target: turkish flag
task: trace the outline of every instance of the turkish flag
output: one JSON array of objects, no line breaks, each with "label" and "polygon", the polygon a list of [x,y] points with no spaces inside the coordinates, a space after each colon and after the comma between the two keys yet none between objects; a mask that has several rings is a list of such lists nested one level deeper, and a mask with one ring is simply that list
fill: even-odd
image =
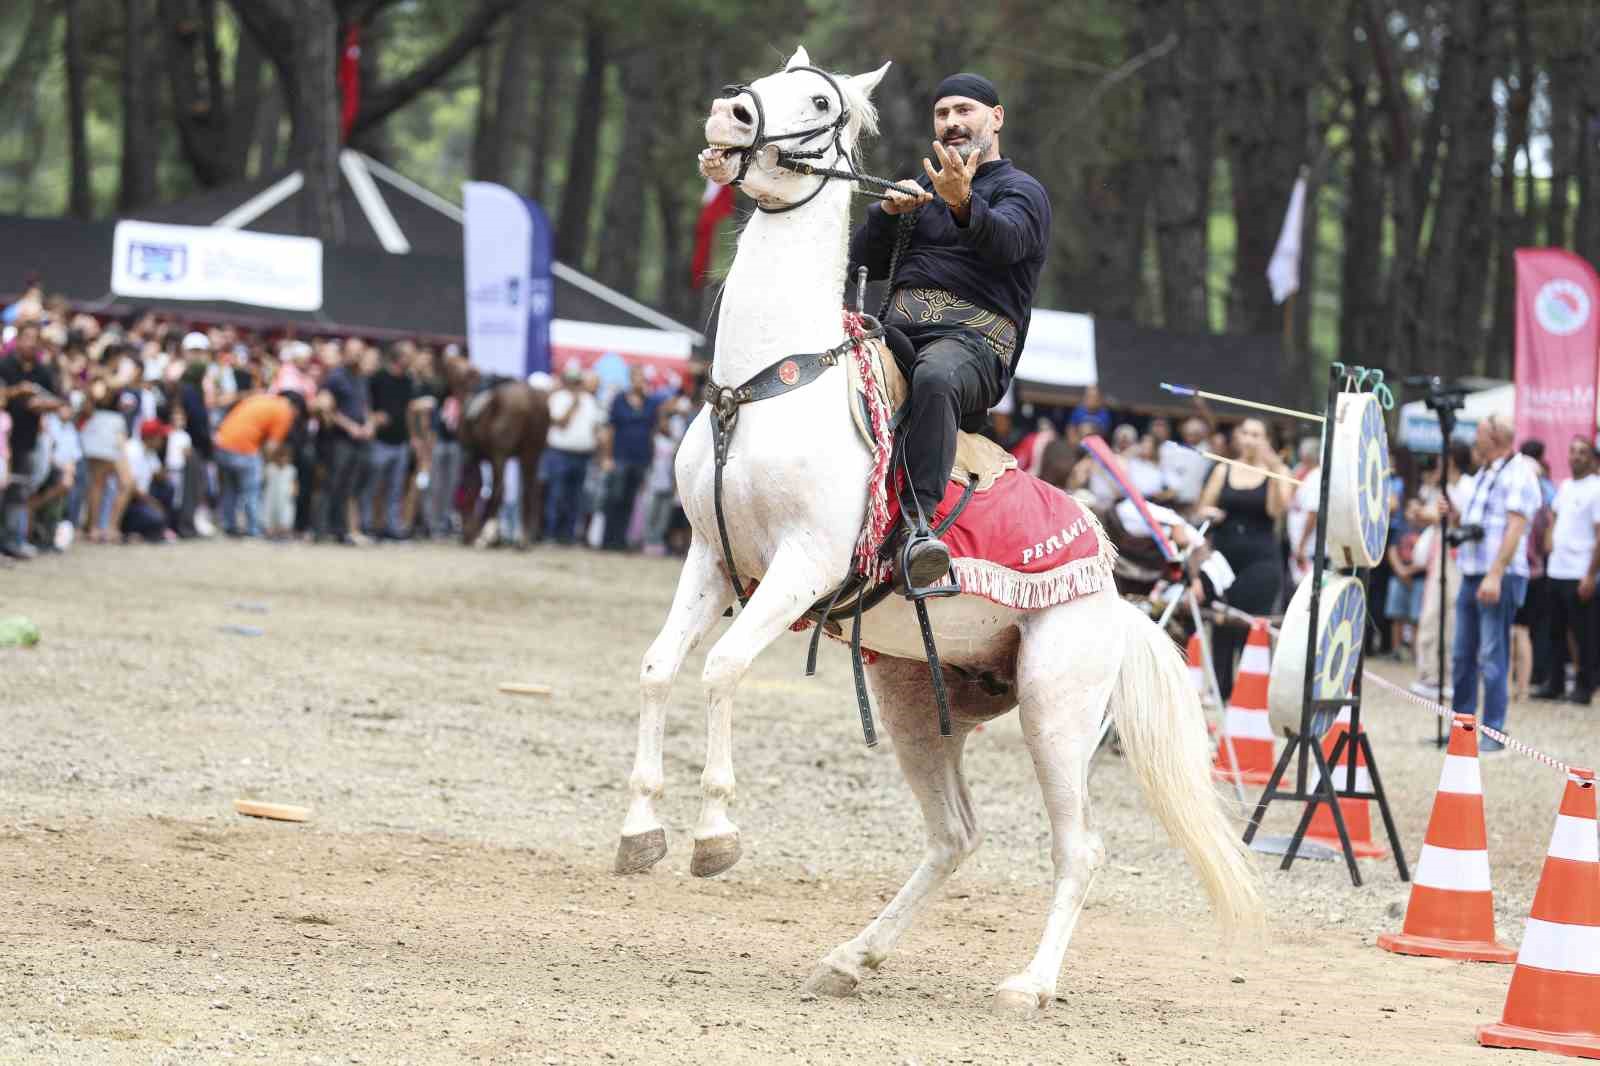
[{"label": "turkish flag", "polygon": [[719,185],[708,180],[695,230],[695,243],[691,264],[691,286],[698,289],[704,285],[711,260],[713,238],[717,225],[734,211],[734,188],[730,185]]},{"label": "turkish flag", "polygon": [[1519,442],[1538,438],[1546,443],[1545,458],[1557,482],[1569,476],[1567,453],[1571,438],[1578,435],[1593,442],[1596,428],[1597,359],[1600,355],[1600,279],[1591,265],[1581,257],[1561,249],[1517,249],[1516,253],[1517,299],[1515,351],[1516,435]]},{"label": "turkish flag", "polygon": [[361,52],[359,42],[359,24],[353,23],[347,27],[339,61],[337,80],[341,98],[341,142],[347,141],[359,108],[360,73],[359,62]]}]

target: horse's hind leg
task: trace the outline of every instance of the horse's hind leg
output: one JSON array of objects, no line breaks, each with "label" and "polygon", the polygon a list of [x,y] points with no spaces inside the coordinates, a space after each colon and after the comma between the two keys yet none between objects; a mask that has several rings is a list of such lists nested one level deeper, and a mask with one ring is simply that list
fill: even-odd
[{"label": "horse's hind leg", "polygon": [[695,845],[690,873],[703,877],[715,876],[733,866],[742,853],[738,831],[726,812],[736,790],[731,751],[731,722],[734,691],[752,662],[826,591],[827,567],[809,554],[787,545],[778,551],[751,598],[706,657],[703,679],[707,689],[707,756],[702,778],[702,811],[694,833]]},{"label": "horse's hind leg", "polygon": [[1105,860],[1102,840],[1087,828],[1087,768],[1123,657],[1125,630],[1117,616],[1118,600],[1109,592],[1041,611],[1025,619],[1018,665],[1021,727],[1038,777],[1051,827],[1054,892],[1042,939],[1027,969],[1004,980],[996,993],[995,1008],[1029,1014],[1045,1009],[1054,998],[1059,972],[1094,871]]},{"label": "horse's hind leg", "polygon": [[[962,771],[962,754],[972,726],[958,718],[953,724],[953,737],[939,736],[934,695],[926,662],[883,658],[870,669],[874,697],[904,775],[922,809],[927,837],[924,858],[896,896],[866,928],[825,955],[805,984],[806,991],[835,996],[853,995],[861,980],[877,969],[926,903],[981,842],[981,833]],[[952,691],[957,710],[962,698]]]},{"label": "horse's hind leg", "polygon": [[613,870],[620,874],[642,872],[661,859],[666,853],[665,833],[654,808],[663,788],[663,744],[666,707],[674,677],[690,651],[718,621],[732,597],[732,588],[708,545],[698,537],[692,542],[666,623],[644,656],[640,678],[642,700],[635,765],[629,780],[630,801]]}]

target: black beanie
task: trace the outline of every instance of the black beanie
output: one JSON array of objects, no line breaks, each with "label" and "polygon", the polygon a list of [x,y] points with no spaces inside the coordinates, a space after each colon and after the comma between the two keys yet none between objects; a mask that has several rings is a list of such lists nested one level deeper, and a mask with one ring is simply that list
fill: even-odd
[{"label": "black beanie", "polygon": [[950,75],[941,81],[934,95],[934,101],[951,96],[967,97],[991,107],[998,106],[1000,102],[997,91],[992,83],[986,78],[978,74],[962,72]]}]

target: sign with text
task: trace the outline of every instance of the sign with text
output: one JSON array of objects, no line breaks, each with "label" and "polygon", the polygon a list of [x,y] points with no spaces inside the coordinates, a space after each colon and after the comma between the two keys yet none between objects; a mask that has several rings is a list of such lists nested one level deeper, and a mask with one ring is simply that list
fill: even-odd
[{"label": "sign with text", "polygon": [[115,230],[111,292],[123,296],[197,301],[216,300],[295,311],[313,311],[322,308],[322,243],[317,239],[211,227],[196,227],[127,220],[118,222]]},{"label": "sign with text", "polygon": [[465,286],[469,358],[484,373],[524,378],[535,371],[550,371],[550,325],[554,311],[553,259],[551,230],[544,211],[534,202],[494,183],[468,182],[463,185]]},{"label": "sign with text", "polygon": [[1515,424],[1517,440],[1540,439],[1546,443],[1545,458],[1557,482],[1569,476],[1567,457],[1570,438],[1579,435],[1593,441],[1596,427],[1597,353],[1600,347],[1600,280],[1587,261],[1563,249],[1517,249],[1516,254]]}]

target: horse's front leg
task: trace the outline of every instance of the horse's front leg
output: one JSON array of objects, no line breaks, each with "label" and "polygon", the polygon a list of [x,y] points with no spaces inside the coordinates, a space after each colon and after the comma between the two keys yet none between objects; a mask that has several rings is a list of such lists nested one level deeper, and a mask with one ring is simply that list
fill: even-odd
[{"label": "horse's front leg", "polygon": [[708,654],[703,672],[708,696],[706,765],[702,777],[703,805],[696,829],[691,874],[702,877],[714,876],[734,866],[741,854],[739,834],[727,811],[736,789],[731,750],[731,721],[734,690],[755,658],[803,614],[825,592],[826,567],[806,554],[789,546],[780,549],[748,604]]},{"label": "horse's front leg", "polygon": [[666,836],[655,810],[655,802],[663,792],[663,745],[666,709],[673,680],[687,655],[716,623],[733,597],[732,588],[709,546],[696,535],[691,544],[666,623],[645,654],[640,677],[642,702],[635,764],[629,782],[630,801],[613,870],[620,874],[644,872],[666,854]]}]

